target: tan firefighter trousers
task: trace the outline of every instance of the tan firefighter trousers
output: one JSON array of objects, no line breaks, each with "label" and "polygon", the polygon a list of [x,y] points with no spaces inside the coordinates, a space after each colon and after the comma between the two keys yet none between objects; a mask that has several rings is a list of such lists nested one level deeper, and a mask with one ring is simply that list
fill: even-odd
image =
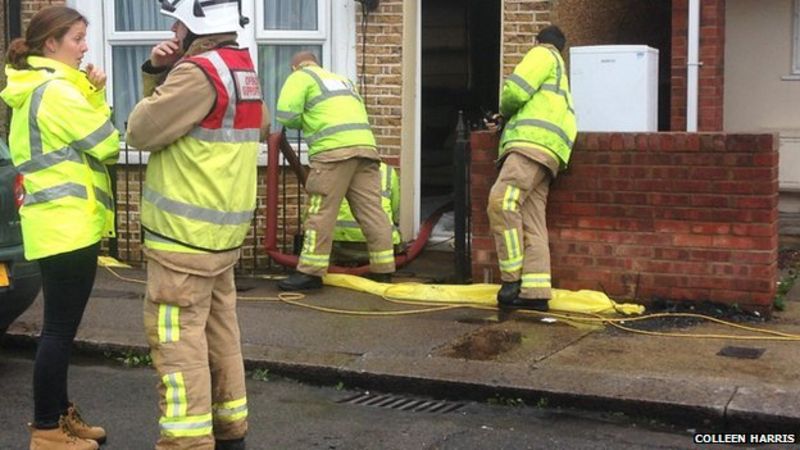
[{"label": "tan firefighter trousers", "polygon": [[322,276],[327,272],[332,244],[332,238],[342,198],[348,199],[354,217],[365,235],[369,255],[370,271],[374,273],[391,273],[395,271],[394,253],[392,239],[392,226],[381,206],[381,183],[378,161],[369,159],[356,157],[334,162],[311,161],[311,167],[306,184],[306,190],[309,196],[304,241],[297,270],[308,275]]},{"label": "tan firefighter trousers", "polygon": [[[215,439],[226,440],[243,438],[247,430],[247,408],[244,371],[236,309],[236,292],[233,267],[240,252],[236,251],[220,254],[186,254],[148,250],[147,287],[144,309],[144,323],[154,365],[159,377],[160,437],[155,449],[214,449]],[[153,255],[161,256],[156,260]]]},{"label": "tan firefighter trousers", "polygon": [[515,152],[509,154],[504,161],[497,180],[490,191],[487,211],[497,251],[502,281],[507,282],[521,281],[520,299],[551,299],[550,257],[545,213],[549,188],[552,176],[548,168],[523,155]]}]

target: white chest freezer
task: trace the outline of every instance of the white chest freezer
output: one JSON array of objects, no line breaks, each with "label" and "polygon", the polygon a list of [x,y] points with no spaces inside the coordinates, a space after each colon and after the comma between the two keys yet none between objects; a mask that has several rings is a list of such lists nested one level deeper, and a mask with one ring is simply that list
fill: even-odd
[{"label": "white chest freezer", "polygon": [[593,46],[571,47],[570,52],[570,80],[579,131],[654,132],[658,130],[658,50],[647,46],[637,45],[612,45],[610,46]]}]

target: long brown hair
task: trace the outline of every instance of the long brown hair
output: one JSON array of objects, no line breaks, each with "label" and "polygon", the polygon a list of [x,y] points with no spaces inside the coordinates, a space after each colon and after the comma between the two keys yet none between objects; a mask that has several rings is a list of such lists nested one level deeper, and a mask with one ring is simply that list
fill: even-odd
[{"label": "long brown hair", "polygon": [[31,55],[42,56],[45,44],[51,37],[60,42],[72,26],[77,22],[81,21],[88,25],[88,20],[80,13],[74,9],[63,6],[50,6],[39,11],[33,16],[26,31],[24,38],[18,38],[12,41],[7,51],[6,62],[16,69],[21,70],[30,68],[26,58]]}]

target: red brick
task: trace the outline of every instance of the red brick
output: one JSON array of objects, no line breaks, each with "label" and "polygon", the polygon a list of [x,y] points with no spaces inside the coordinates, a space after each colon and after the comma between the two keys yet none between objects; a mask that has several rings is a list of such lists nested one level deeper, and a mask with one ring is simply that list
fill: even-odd
[{"label": "red brick", "polygon": [[689,234],[674,234],[672,240],[674,245],[682,247],[711,247],[713,243],[712,236]]}]

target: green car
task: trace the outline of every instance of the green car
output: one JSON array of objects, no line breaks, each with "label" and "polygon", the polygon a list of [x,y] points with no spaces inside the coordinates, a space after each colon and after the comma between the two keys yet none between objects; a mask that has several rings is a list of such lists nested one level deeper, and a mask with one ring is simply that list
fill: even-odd
[{"label": "green car", "polygon": [[5,143],[0,140],[0,338],[4,335],[9,325],[31,305],[41,289],[41,279],[37,263],[26,261],[24,257],[18,210],[24,198],[24,190],[22,184],[22,177],[15,169],[12,163],[9,149]]}]

